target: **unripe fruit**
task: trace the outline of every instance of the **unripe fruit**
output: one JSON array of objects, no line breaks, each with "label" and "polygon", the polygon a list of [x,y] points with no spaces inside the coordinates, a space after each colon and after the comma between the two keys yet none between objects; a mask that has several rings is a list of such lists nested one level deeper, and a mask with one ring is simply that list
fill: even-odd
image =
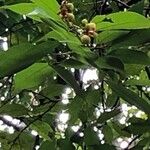
[{"label": "unripe fruit", "polygon": [[67,3],[66,6],[69,12],[73,12],[74,8],[74,7],[73,3]]},{"label": "unripe fruit", "polygon": [[88,30],[96,31],[96,24],[94,23],[88,23],[85,28]]},{"label": "unripe fruit", "polygon": [[91,40],[91,38],[87,35],[82,35],[81,38],[80,38],[82,43],[85,44],[90,44]]},{"label": "unripe fruit", "polygon": [[74,14],[70,13],[67,13],[67,18],[69,22],[72,22],[76,19],[75,18]]},{"label": "unripe fruit", "polygon": [[88,20],[86,19],[84,19],[81,21],[84,26],[87,24],[88,24]]},{"label": "unripe fruit", "polygon": [[97,33],[95,31],[91,30],[88,31],[88,36],[95,38],[97,35]]}]

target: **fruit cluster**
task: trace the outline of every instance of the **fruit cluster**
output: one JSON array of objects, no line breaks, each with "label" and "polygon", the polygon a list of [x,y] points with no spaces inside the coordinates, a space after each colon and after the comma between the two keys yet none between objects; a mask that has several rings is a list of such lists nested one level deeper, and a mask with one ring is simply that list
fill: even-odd
[{"label": "fruit cluster", "polygon": [[[83,19],[82,22],[83,28],[78,27],[80,28],[82,32],[79,34],[81,34],[80,39],[83,44],[89,45],[91,42],[96,36],[97,35],[96,30],[96,24],[94,23],[88,23],[87,19]],[[70,27],[74,26],[75,27],[74,23],[75,17],[73,13],[74,9],[74,7],[73,3],[69,3],[68,0],[62,0],[60,8],[60,12],[58,13],[61,18],[65,21],[67,22]]]},{"label": "fruit cluster", "polygon": [[73,22],[75,19],[75,17],[73,13],[74,7],[73,3],[69,3],[68,0],[63,0],[61,3],[59,15],[62,19],[68,22]]},{"label": "fruit cluster", "polygon": [[94,23],[88,23],[88,22],[85,18],[84,20],[83,18],[82,23],[84,27],[84,30],[82,35],[81,38],[81,42],[84,44],[90,44],[91,43],[91,39],[94,39],[96,36],[97,35],[96,30],[96,24]]}]

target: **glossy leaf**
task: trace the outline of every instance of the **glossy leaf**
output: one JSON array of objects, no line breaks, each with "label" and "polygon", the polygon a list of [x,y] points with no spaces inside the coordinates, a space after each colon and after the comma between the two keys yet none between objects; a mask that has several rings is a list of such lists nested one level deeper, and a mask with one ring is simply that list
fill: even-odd
[{"label": "glossy leaf", "polygon": [[97,133],[91,128],[93,127],[87,127],[84,132],[84,140],[87,145],[98,145],[99,143],[99,139]]},{"label": "glossy leaf", "polygon": [[0,55],[0,78],[7,76],[13,75],[13,74],[18,72],[28,67],[46,55],[46,54],[51,53],[58,44],[57,42],[53,41],[48,41],[48,42],[40,44],[35,46],[31,44],[27,43],[25,44],[21,44],[17,46],[15,46],[11,48],[6,52],[1,52]]},{"label": "glossy leaf", "polygon": [[107,69],[111,69],[116,71],[123,72],[124,69],[124,65],[121,61],[121,60],[116,57],[106,56],[108,57],[103,57],[99,58],[95,61],[96,65],[100,68]]},{"label": "glossy leaf", "polygon": [[102,124],[103,123],[104,123],[110,119],[116,116],[120,113],[120,110],[116,109],[117,110],[113,110],[109,112],[105,112],[101,114],[97,121],[97,122]]},{"label": "glossy leaf", "polygon": [[13,103],[11,104],[6,104],[0,108],[0,114],[3,115],[11,115],[13,117],[19,117],[28,115],[29,111],[29,110],[22,105]]},{"label": "glossy leaf", "polygon": [[17,91],[17,93],[25,89],[31,89],[36,87],[36,88],[45,82],[49,77],[52,73],[52,70],[47,63],[36,63],[34,64],[26,69],[25,69],[22,71],[16,74],[14,81],[14,89],[16,93]]},{"label": "glossy leaf", "polygon": [[112,56],[119,58],[123,63],[128,64],[135,64],[146,65],[150,65],[150,57],[148,55],[141,51],[132,50],[128,49],[118,49],[113,51],[109,54]]},{"label": "glossy leaf", "polygon": [[[118,13],[113,13],[105,16],[105,19],[104,16],[100,16],[93,19],[97,26],[97,30],[104,30],[125,29],[139,29],[150,28],[150,20],[149,20],[143,16],[139,14],[132,12],[116,12]],[[103,20],[101,19],[104,18]]]},{"label": "glossy leaf", "polygon": [[102,130],[102,131],[104,135],[104,139],[105,139],[107,143],[111,144],[113,140],[113,133],[111,127],[109,125],[105,125]]},{"label": "glossy leaf", "polygon": [[124,87],[122,84],[118,83],[113,83],[115,82],[108,80],[110,81],[107,81],[108,84],[115,93],[120,97],[129,103],[129,104],[134,105],[145,112],[149,114],[150,112],[150,108],[149,110],[150,104],[150,102],[145,99],[142,98],[137,95],[137,94],[130,90]]},{"label": "glossy leaf", "polygon": [[41,145],[39,149],[40,150],[56,150],[55,146],[55,142],[48,141],[44,141]]},{"label": "glossy leaf", "polygon": [[69,70],[65,69],[65,68],[58,65],[52,65],[52,67],[56,72],[56,74],[57,72],[59,76],[60,75],[63,80],[67,83],[74,89],[76,93],[80,93],[80,91],[81,93],[80,88],[78,84],[73,76]]},{"label": "glossy leaf", "polygon": [[49,125],[49,124],[46,123],[41,121],[37,121],[35,122],[31,125],[31,127],[32,129],[38,132],[38,134],[42,136],[42,138],[47,139],[45,140],[50,140],[50,136],[49,138],[48,134],[53,131]]}]

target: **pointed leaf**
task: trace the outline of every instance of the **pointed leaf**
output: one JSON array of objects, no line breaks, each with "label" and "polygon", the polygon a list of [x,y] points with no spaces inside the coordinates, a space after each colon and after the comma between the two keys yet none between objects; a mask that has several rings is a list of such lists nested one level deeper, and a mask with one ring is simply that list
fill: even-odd
[{"label": "pointed leaf", "polygon": [[130,90],[126,88],[121,84],[120,83],[116,83],[112,81],[108,80],[110,81],[107,81],[108,84],[113,91],[120,97],[129,103],[129,104],[134,105],[145,112],[149,114],[150,114],[150,103],[149,101],[138,96],[137,94]]}]

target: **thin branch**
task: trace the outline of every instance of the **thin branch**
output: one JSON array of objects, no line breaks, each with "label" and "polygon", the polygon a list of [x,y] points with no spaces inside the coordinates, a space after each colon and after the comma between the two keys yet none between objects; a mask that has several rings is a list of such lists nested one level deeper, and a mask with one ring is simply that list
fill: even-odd
[{"label": "thin branch", "polygon": [[54,104],[50,106],[44,113],[40,115],[32,121],[24,128],[23,128],[12,142],[12,144],[10,148],[10,150],[12,150],[13,146],[19,138],[22,133],[28,128],[29,128],[29,126],[41,118],[51,110],[57,103],[56,101],[55,103],[52,103]]},{"label": "thin branch", "polygon": [[137,137],[136,135],[128,145],[128,147],[124,150],[129,150],[131,145],[134,143],[132,142],[134,142],[139,138],[140,138],[141,135],[137,135]]},{"label": "thin branch", "polygon": [[126,8],[130,8],[130,6],[124,2],[120,0],[114,0],[114,1],[119,3],[125,7]]},{"label": "thin branch", "polygon": [[60,102],[60,99],[54,100],[53,100],[46,96],[40,93],[35,92],[31,90],[25,89],[24,90],[24,91],[34,93],[32,94],[37,95],[42,97],[48,100],[50,101],[48,102],[55,102],[53,103],[57,102]]}]

